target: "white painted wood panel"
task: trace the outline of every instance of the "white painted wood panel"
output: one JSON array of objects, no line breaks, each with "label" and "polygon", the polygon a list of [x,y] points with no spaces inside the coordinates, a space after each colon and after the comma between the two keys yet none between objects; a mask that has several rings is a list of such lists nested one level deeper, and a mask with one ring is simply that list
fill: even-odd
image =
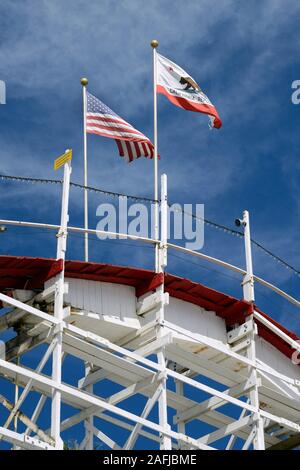
[{"label": "white painted wood panel", "polygon": [[291,359],[288,358],[272,345],[260,337],[256,337],[256,350],[257,358],[259,359],[274,369],[278,372],[290,377],[296,379],[300,380],[300,366],[293,364]]},{"label": "white painted wood panel", "polygon": [[103,315],[108,315],[117,317],[122,320],[135,317],[136,307],[135,289],[133,287],[110,283],[66,278],[66,280],[69,284],[69,292],[65,296],[65,301],[70,304],[75,308]]},{"label": "white painted wood panel", "polygon": [[166,320],[171,322],[194,333],[199,333],[214,339],[227,343],[227,338],[225,324],[224,320],[216,315],[216,313],[212,311],[207,311],[200,307],[182,300],[170,297],[170,302],[165,311],[165,316]]},{"label": "white painted wood panel", "polygon": [[[110,339],[120,338],[125,335],[127,331],[137,329],[154,319],[154,314],[149,314],[144,318],[136,316],[136,302],[135,291],[133,287],[110,283],[68,278],[66,280],[69,284],[69,292],[65,296],[65,301],[71,304],[73,308],[83,310],[81,317],[78,321],[78,326],[84,327]],[[193,333],[198,333],[227,345],[227,337],[225,321],[219,317],[212,311],[207,311],[200,307],[182,300],[170,297],[170,302],[165,311],[165,319],[177,326]],[[291,360],[285,356],[273,346],[258,336],[256,340],[258,358],[275,370],[291,378],[300,380],[300,367],[293,364]],[[183,335],[177,333],[176,336],[180,339],[181,347],[191,351],[199,343],[194,342]],[[203,353],[199,346],[196,352],[201,352],[202,357],[209,359],[217,355],[216,351],[210,348],[203,348]],[[233,369],[237,365],[228,357],[223,363],[230,367],[231,361]]]}]

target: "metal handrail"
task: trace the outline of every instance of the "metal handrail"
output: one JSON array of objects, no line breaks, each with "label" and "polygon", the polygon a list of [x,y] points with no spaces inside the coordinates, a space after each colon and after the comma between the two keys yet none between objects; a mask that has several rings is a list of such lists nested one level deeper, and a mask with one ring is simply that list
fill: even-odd
[{"label": "metal handrail", "polygon": [[[119,239],[126,239],[134,241],[139,241],[143,243],[154,245],[161,243],[160,240],[123,233],[106,231],[94,229],[86,229],[79,227],[69,226],[67,231],[78,233],[87,233],[97,235],[113,236]],[[248,273],[243,269],[229,263],[202,253],[171,243],[167,243],[167,247],[180,252],[196,257],[230,270],[244,276]],[[0,219],[0,224],[7,225],[11,225],[24,227],[41,228],[59,231],[61,225],[40,223],[24,221]],[[300,301],[271,283],[255,275],[253,275],[254,280],[265,287],[276,293],[294,305],[300,308]]]},{"label": "metal handrail", "polygon": [[[226,262],[199,252],[194,251],[172,243],[168,243],[168,247],[181,252],[194,256],[223,267],[240,274],[244,276],[248,273],[243,269]],[[300,301],[296,299],[276,286],[269,282],[255,275],[253,275],[254,280],[260,284],[268,288],[293,304],[300,308]]]},{"label": "metal handrail", "polygon": [[[113,236],[122,239],[122,238],[129,239],[135,241],[139,241],[150,244],[160,244],[160,241],[151,238],[132,235],[124,233],[107,231],[100,230],[94,229],[86,229],[72,226],[68,226],[68,231],[72,232],[87,233],[97,235],[102,235]],[[35,223],[36,222],[22,221],[10,220],[0,219],[0,224],[7,225],[13,225],[22,227],[41,228],[53,230],[60,230],[60,225],[53,224]]]}]

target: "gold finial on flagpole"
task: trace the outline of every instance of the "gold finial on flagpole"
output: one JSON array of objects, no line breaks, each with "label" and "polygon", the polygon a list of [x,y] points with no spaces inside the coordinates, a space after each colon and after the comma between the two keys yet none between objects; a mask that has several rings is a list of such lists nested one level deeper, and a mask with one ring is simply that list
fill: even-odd
[{"label": "gold finial on flagpole", "polygon": [[82,86],[85,87],[88,85],[88,79],[86,78],[81,78],[81,80],[80,81]]},{"label": "gold finial on flagpole", "polygon": [[153,49],[157,48],[159,44],[158,40],[154,39],[151,41],[151,46]]}]

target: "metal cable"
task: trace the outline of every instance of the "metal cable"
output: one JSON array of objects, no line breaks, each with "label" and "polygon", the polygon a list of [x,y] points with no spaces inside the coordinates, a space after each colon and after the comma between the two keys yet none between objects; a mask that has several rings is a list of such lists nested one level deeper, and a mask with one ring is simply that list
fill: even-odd
[{"label": "metal cable", "polygon": [[[125,197],[131,200],[149,202],[151,203],[158,202],[153,199],[145,197],[129,195],[127,194],[104,190],[89,186],[85,186],[78,183],[70,182],[70,186],[80,189],[86,189],[91,192],[100,193],[108,196],[117,197]],[[240,231],[233,229],[223,225],[195,215],[196,214],[189,213],[183,210],[172,207],[172,204],[168,204],[173,210],[189,216],[196,220],[201,220],[206,225],[238,237],[244,237],[244,233]],[[61,180],[15,176],[0,174],[0,180],[17,181],[29,183],[52,184],[62,184]],[[252,238],[251,241],[254,246],[295,274],[300,277],[300,271],[269,250]]]},{"label": "metal cable", "polygon": [[[78,183],[70,182],[70,186],[80,189],[86,189],[89,191],[103,194],[114,197],[126,197],[129,199],[142,201],[149,202],[155,202],[155,200],[150,198],[135,196],[104,190],[98,188],[87,186],[82,185]],[[13,176],[0,174],[0,179],[4,180],[17,181],[29,183],[53,184],[62,184],[63,182],[62,180],[48,179],[38,178]]]},{"label": "metal cable", "polygon": [[[213,222],[195,215],[195,214],[188,213],[180,209],[173,208],[174,211],[182,212],[182,213],[187,215],[195,219],[201,220],[203,222],[207,225],[235,236],[240,237],[244,237],[244,233],[240,231],[232,229],[223,225]],[[278,256],[273,253],[258,242],[255,239],[251,238],[251,243],[265,254],[282,265],[287,269],[291,271],[295,274],[300,277],[300,271],[295,268],[291,265]]]}]

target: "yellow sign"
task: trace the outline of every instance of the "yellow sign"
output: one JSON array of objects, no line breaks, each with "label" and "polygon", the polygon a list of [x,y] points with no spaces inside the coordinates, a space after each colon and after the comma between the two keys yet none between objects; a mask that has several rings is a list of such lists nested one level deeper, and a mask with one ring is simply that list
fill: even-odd
[{"label": "yellow sign", "polygon": [[68,150],[66,150],[66,152],[57,158],[54,162],[54,170],[56,170],[60,168],[62,166],[67,162],[72,160],[72,149]]}]

